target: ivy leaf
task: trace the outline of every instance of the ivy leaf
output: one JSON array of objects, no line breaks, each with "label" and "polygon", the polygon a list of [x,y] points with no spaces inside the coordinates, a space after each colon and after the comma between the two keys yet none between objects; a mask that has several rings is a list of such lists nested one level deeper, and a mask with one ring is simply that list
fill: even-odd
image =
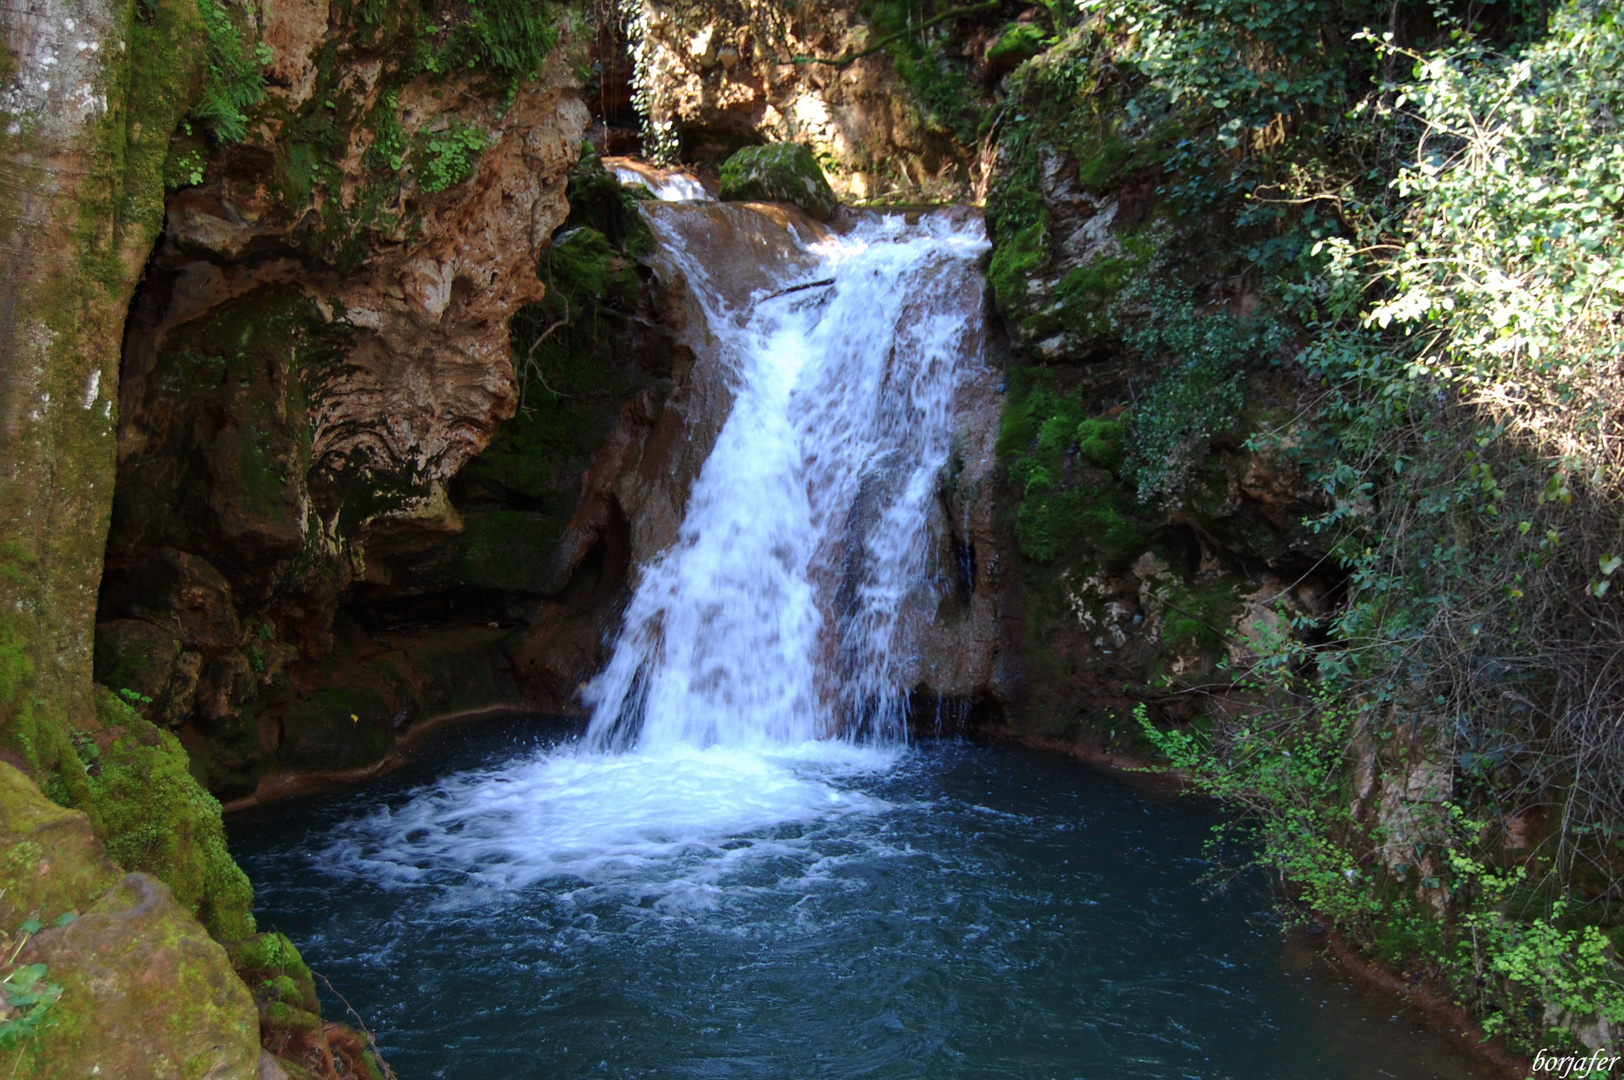
[{"label": "ivy leaf", "polygon": [[1610,577],[1620,565],[1624,565],[1624,558],[1609,554],[1603,554],[1599,559],[1599,565],[1602,575]]}]

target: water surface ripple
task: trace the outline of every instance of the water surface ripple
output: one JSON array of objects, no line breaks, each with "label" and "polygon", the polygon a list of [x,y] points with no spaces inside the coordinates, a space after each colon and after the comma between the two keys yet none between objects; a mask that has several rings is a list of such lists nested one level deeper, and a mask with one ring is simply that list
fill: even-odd
[{"label": "water surface ripple", "polygon": [[1461,1078],[1475,1074],[1389,1000],[1358,994],[1278,931],[1261,893],[1249,885],[1215,895],[1202,883],[1202,845],[1216,811],[1196,800],[1161,797],[1062,758],[946,742],[880,753],[837,743],[789,748],[772,758],[732,758],[721,749],[660,757],[578,755],[550,722],[520,718],[444,734],[426,764],[353,792],[235,814],[229,822],[234,850],[256,884],[261,925],[285,931],[365,1018],[401,1077],[982,1078]]}]

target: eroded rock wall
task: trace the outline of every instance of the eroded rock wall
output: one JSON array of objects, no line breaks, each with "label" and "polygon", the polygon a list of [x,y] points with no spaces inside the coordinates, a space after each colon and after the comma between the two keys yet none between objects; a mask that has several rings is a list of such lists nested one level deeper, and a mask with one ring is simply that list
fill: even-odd
[{"label": "eroded rock wall", "polygon": [[1323,536],[1304,523],[1333,509],[1301,467],[1297,450],[1317,395],[1288,361],[1297,347],[1283,321],[1258,316],[1263,301],[1250,284],[1244,240],[1226,218],[1170,203],[1163,162],[1169,132],[1121,111],[1109,65],[1090,66],[1094,39],[1078,30],[1012,77],[1009,127],[1000,138],[987,206],[993,247],[988,283],[1010,347],[997,447],[1002,466],[998,528],[1007,552],[1002,581],[1021,664],[1018,690],[994,730],[1095,755],[1144,755],[1136,710],[1163,721],[1187,722],[1214,710],[1248,707],[1237,681],[1261,641],[1312,634],[1336,601],[1342,580]]},{"label": "eroded rock wall", "polygon": [[[814,148],[839,194],[853,200],[928,201],[972,198],[986,175],[978,121],[984,107],[997,97],[997,83],[1005,69],[989,53],[1005,24],[1033,16],[1018,4],[997,11],[980,4],[962,20],[936,23],[914,35],[901,34],[901,52],[883,47],[901,24],[951,12],[946,4],[877,23],[858,2],[800,5],[706,0],[640,1],[631,6],[636,89],[646,118],[644,153],[717,163],[738,147],[759,142],[800,142]],[[926,76],[910,82],[899,69],[899,58]],[[928,101],[922,94],[939,89],[941,94]]]},{"label": "eroded rock wall", "polygon": [[[503,614],[457,612],[450,637],[406,643],[373,634],[419,615],[359,626],[339,609],[360,594],[382,605],[434,589],[433,570],[491,547],[492,514],[464,518],[451,483],[519,407],[521,388],[511,357],[512,318],[548,295],[537,264],[569,210],[565,192],[588,116],[577,94],[575,47],[566,38],[532,74],[423,60],[423,34],[439,31],[445,56],[458,55],[448,20],[415,26],[404,8],[393,19],[325,4],[267,6],[256,29],[268,49],[271,83],[242,140],[213,148],[179,140],[175,157],[201,162],[168,199],[166,224],[125,334],[118,448],[118,484],[97,633],[97,678],[184,739],[221,794],[241,794],[282,759],[298,770],[338,770],[377,763],[419,713],[522,703],[500,648]],[[449,576],[472,588],[512,586],[476,565]]]}]

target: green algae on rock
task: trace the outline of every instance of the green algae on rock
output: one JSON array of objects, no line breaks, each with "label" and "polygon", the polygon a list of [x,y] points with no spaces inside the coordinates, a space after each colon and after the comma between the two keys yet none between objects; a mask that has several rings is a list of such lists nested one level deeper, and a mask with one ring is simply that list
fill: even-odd
[{"label": "green algae on rock", "polygon": [[785,143],[765,146],[748,147],[735,153],[722,164],[720,198],[725,201],[774,201],[795,204],[819,221],[827,221],[840,205],[811,149],[803,144]]},{"label": "green algae on rock", "polygon": [[53,804],[23,773],[0,761],[0,866],[8,885],[0,895],[0,929],[13,930],[29,918],[44,926],[23,940],[11,963],[45,964],[47,978],[62,990],[33,1036],[18,1042],[14,1076],[45,1080],[92,1075],[127,1076],[160,1074],[193,1080],[209,1077],[253,1077],[260,1057],[259,1025],[248,989],[234,973],[225,949],[209,937],[164,883],[144,873],[123,874],[93,830],[90,815]]}]

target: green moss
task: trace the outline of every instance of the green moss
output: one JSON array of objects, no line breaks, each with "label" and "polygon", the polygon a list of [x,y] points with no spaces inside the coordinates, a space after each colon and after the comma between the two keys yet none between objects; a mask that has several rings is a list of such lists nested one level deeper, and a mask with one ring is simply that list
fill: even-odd
[{"label": "green moss", "polygon": [[562,231],[566,232],[582,226],[591,227],[603,235],[614,250],[631,259],[644,257],[654,250],[653,234],[638,208],[643,187],[624,185],[604,167],[599,156],[589,143],[583,143],[580,160],[571,173],[566,193],[570,210]]},{"label": "green moss", "polygon": [[929,34],[906,32],[910,24],[919,22],[920,7],[905,0],[870,0],[862,9],[874,38],[890,38],[885,47],[897,75],[923,114],[927,129],[952,136],[961,146],[971,146],[976,142],[983,111],[976,105],[980,95],[971,79],[971,65],[967,57],[949,56],[940,46],[941,40]]},{"label": "green moss", "polygon": [[251,885],[227,851],[218,802],[191,777],[187,755],[175,737],[154,727],[105,689],[98,694],[98,716],[111,741],[87,766],[76,757],[62,768],[80,773],[83,795],[75,798],[75,806],[88,812],[111,857],[127,870],[148,872],[170,886],[178,902],[198,917],[213,936],[228,942],[254,933]]},{"label": "green moss", "polygon": [[741,149],[726,160],[720,170],[720,198],[724,201],[777,201],[795,204],[818,220],[827,220],[838,206],[838,201],[810,148],[803,144],[785,143]]},{"label": "green moss", "polygon": [[452,572],[460,584],[503,591],[536,593],[544,591],[549,583],[551,560],[559,534],[573,505],[565,509],[564,504],[573,500],[559,499],[555,504],[557,511],[550,515],[514,510],[472,510],[464,516],[465,530],[458,540],[459,555]]},{"label": "green moss", "polygon": [[1111,332],[1113,306],[1136,263],[1132,258],[1100,255],[1067,272],[1055,290],[1060,326],[1064,329],[1088,338],[1102,337]]},{"label": "green moss", "polygon": [[1038,219],[1022,224],[1010,237],[997,236],[987,274],[998,310],[1007,319],[1018,321],[1029,316],[1025,311],[1029,280],[1050,258],[1047,237],[1047,211],[1043,211]]},{"label": "green moss", "polygon": [[1126,454],[1125,435],[1121,424],[1113,420],[1092,419],[1081,421],[1076,427],[1074,435],[1079,454],[1084,458],[1103,468],[1115,471],[1120,467]]},{"label": "green moss", "polygon": [[1124,566],[1145,549],[1146,537],[1125,508],[1122,494],[1109,485],[1057,491],[1036,491],[1023,499],[1016,512],[1016,535],[1021,552],[1028,558],[1041,563],[1098,556],[1106,565]]},{"label": "green moss", "polygon": [[200,181],[205,155],[201,133],[194,137],[187,125],[177,158],[175,136],[181,133],[182,120],[203,86],[206,68],[205,25],[196,0],[160,0],[151,7],[150,20],[137,20],[130,29],[131,81],[125,187],[121,218],[155,234],[163,226],[165,191]]},{"label": "green moss", "polygon": [[1162,626],[1161,638],[1164,644],[1174,648],[1191,647],[1205,651],[1215,650],[1221,647],[1228,632],[1231,619],[1238,607],[1232,584],[1216,584],[1202,587],[1177,586],[1169,590],[1163,598],[1166,608]]},{"label": "green moss", "polygon": [[1012,69],[1022,63],[1039,55],[1048,47],[1048,36],[1041,26],[1034,23],[1015,23],[1007,26],[999,37],[986,51],[985,61],[989,67],[1005,70]]},{"label": "green moss", "polygon": [[386,757],[394,747],[392,714],[381,694],[370,686],[334,687],[299,697],[285,705],[278,714],[283,734],[278,756],[283,767],[308,771],[333,771],[372,765]]}]

